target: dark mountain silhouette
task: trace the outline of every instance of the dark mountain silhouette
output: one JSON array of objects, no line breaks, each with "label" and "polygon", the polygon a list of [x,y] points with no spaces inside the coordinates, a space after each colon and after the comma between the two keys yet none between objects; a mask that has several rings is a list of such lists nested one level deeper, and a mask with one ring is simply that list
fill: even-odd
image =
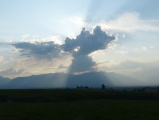
[{"label": "dark mountain silhouette", "polygon": [[107,86],[112,86],[112,84],[110,80],[107,76],[108,73],[102,72],[90,72],[86,73],[78,75],[74,75],[72,74],[68,76],[67,81],[67,86],[72,87],[78,86],[82,86],[97,87],[101,87],[102,84],[105,84]]},{"label": "dark mountain silhouette", "polygon": [[96,88],[100,88],[103,83],[106,87],[121,86],[132,86],[136,85],[137,86],[141,85],[141,83],[139,80],[128,77],[118,74],[114,73],[98,72],[87,72],[89,73],[85,73],[78,75],[62,73],[47,74],[39,75],[35,75],[26,77],[22,77],[16,78],[12,80],[6,84],[0,87],[2,88],[11,89],[36,88],[34,89],[39,88],[75,88],[78,86],[86,86]]},{"label": "dark mountain silhouette", "polygon": [[63,87],[60,83],[65,81],[64,80],[66,74],[64,73],[57,73],[53,74],[48,74],[36,75],[25,77],[20,77],[13,79],[7,84],[4,85],[3,88],[10,89],[20,89],[23,88],[21,89],[25,88],[23,89],[30,88],[36,88],[34,89],[39,88],[56,88]]},{"label": "dark mountain silhouette", "polygon": [[10,82],[10,79],[6,78],[0,76],[0,86],[2,86]]}]

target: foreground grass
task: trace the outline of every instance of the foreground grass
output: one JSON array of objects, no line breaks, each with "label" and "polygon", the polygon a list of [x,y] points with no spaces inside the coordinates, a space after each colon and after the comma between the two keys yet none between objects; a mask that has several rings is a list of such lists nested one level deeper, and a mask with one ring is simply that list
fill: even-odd
[{"label": "foreground grass", "polygon": [[0,120],[52,120],[158,120],[159,118],[159,110],[158,112],[159,106],[159,102],[157,101],[147,101],[127,100],[85,100],[87,101],[70,102],[44,103],[0,103]]},{"label": "foreground grass", "polygon": [[11,101],[0,102],[0,120],[56,120],[159,120],[159,102],[157,98],[158,94],[135,93],[127,92],[106,91],[98,90],[0,90],[0,96],[2,97],[4,96],[10,99],[11,97]]}]

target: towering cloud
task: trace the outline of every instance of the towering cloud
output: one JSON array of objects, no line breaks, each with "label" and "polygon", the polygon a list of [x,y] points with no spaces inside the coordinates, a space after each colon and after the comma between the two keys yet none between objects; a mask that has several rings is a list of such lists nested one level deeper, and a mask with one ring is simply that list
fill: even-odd
[{"label": "towering cloud", "polygon": [[113,40],[115,40],[115,36],[111,36],[106,33],[106,32],[102,30],[100,26],[98,26],[94,28],[93,33],[89,33],[91,32],[85,30],[85,28],[83,28],[83,29],[79,35],[74,39],[66,38],[65,42],[66,43],[62,45],[63,50],[72,54],[74,58],[73,57],[72,64],[70,67],[70,72],[80,72],[89,71],[93,69],[92,67],[95,65],[95,61],[94,63],[92,60],[88,55],[93,52],[96,51],[104,49],[106,49],[108,44]]},{"label": "towering cloud", "polygon": [[103,49],[106,49],[108,44],[109,43],[116,38],[114,36],[110,36],[104,31],[102,31],[100,26],[97,26],[93,31],[92,35],[89,31],[85,31],[85,29],[84,27],[80,34],[81,35],[79,35],[74,39],[66,38],[65,43],[63,46],[64,51],[73,53],[74,57],[76,55],[87,55],[95,51]]}]

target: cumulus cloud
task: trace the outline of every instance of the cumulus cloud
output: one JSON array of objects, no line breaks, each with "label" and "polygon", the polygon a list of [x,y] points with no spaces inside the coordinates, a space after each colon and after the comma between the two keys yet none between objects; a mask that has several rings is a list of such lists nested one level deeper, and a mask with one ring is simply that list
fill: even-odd
[{"label": "cumulus cloud", "polygon": [[60,54],[61,48],[60,50],[60,45],[56,44],[53,42],[42,42],[38,43],[40,42],[33,43],[25,42],[22,42],[18,43],[11,44],[16,47],[15,48],[19,49],[21,53],[21,55],[33,56],[39,58],[54,58],[59,56]]},{"label": "cumulus cloud", "polygon": [[98,27],[94,27],[96,28],[94,29],[92,34],[88,31],[86,31],[84,27],[80,34],[81,35],[79,35],[74,39],[66,38],[65,43],[63,46],[64,51],[68,52],[73,53],[74,57],[76,55],[87,55],[95,51],[103,49],[106,49],[108,44],[113,40],[115,40],[115,36],[109,36],[106,32],[102,30],[100,26],[96,26]]},{"label": "cumulus cloud", "polygon": [[85,30],[85,28],[83,28],[83,29],[79,35],[74,39],[68,38],[66,38],[65,42],[62,46],[62,47],[64,51],[69,53],[72,54],[73,58],[72,63],[70,67],[70,72],[72,73],[81,72],[92,71],[93,69],[93,67],[96,63],[92,61],[92,59],[89,55],[94,52],[100,50],[106,49],[111,41],[115,40],[115,36],[111,35],[113,36],[108,35],[105,31],[102,30],[100,26],[98,26],[94,28],[93,33],[89,33],[91,32]]}]

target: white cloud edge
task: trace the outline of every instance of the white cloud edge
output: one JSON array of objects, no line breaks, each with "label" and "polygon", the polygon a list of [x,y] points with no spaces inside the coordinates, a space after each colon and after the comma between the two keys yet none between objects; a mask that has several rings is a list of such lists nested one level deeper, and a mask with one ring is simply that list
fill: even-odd
[{"label": "white cloud edge", "polygon": [[141,20],[140,15],[141,14],[137,13],[131,12],[133,13],[125,13],[113,19],[99,22],[100,23],[96,23],[101,26],[102,26],[102,28],[109,30],[115,31],[126,32],[130,32],[130,33],[138,31],[159,31],[159,26],[158,28],[159,23],[159,20],[157,19],[142,19]]}]

